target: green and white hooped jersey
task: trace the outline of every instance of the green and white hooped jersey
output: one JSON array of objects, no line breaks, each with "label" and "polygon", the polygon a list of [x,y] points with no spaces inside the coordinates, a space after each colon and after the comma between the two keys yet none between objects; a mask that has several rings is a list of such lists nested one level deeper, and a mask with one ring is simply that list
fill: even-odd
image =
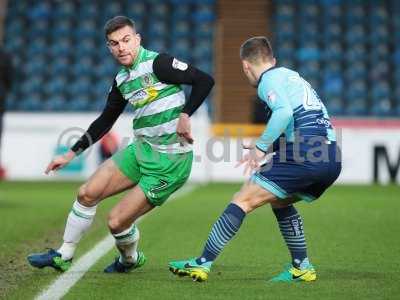
[{"label": "green and white hooped jersey", "polygon": [[139,53],[134,65],[129,68],[123,67],[118,73],[115,79],[118,88],[125,100],[129,101],[134,110],[132,123],[135,139],[142,139],[146,142],[151,145],[154,150],[165,153],[183,153],[192,151],[192,147],[184,141],[180,140],[176,132],[178,119],[185,103],[185,95],[180,85],[162,83],[156,76],[153,71],[153,61],[159,54],[140,47]]}]

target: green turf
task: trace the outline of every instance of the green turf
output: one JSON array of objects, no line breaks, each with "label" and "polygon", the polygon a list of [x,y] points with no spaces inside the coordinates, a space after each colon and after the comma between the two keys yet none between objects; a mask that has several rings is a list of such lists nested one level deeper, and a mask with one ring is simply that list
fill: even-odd
[{"label": "green turf", "polygon": [[[199,254],[210,228],[240,185],[230,184],[211,184],[197,189],[190,194],[170,202],[150,214],[140,223],[141,236],[140,247],[148,257],[148,262],[144,267],[129,274],[107,275],[102,273],[103,268],[112,261],[117,252],[112,251],[99,261],[67,294],[66,299],[292,299],[395,299],[400,292],[400,266],[399,259],[400,251],[399,186],[380,187],[334,186],[321,199],[310,205],[303,203],[296,206],[303,217],[311,261],[316,266],[319,278],[317,282],[310,284],[272,284],[265,281],[279,272],[290,259],[276,225],[275,219],[269,208],[262,207],[247,217],[238,235],[229,245],[214,265],[208,281],[204,283],[195,283],[187,278],[178,278],[168,272],[167,261],[188,258]],[[1,241],[6,240],[6,246],[0,245],[2,263],[11,253],[17,262],[17,267],[22,269],[17,276],[20,280],[12,285],[21,289],[9,289],[8,299],[28,299],[55,277],[54,272],[29,269],[19,255],[13,254],[25,252],[33,245],[37,247],[46,245],[45,236],[51,232],[55,235],[61,234],[76,184],[64,184],[44,183],[39,185],[18,183],[8,185],[5,193],[2,185],[0,195],[0,225],[7,230],[1,232]],[[95,243],[105,231],[104,216],[111,203],[102,207],[95,227],[84,241],[81,253]],[[3,262],[0,271],[5,270]],[[47,228],[50,222],[52,229]]]},{"label": "green turf", "polygon": [[[46,182],[0,182],[0,298],[15,299],[28,299],[39,293],[43,287],[51,282],[59,274],[50,269],[37,270],[30,267],[26,261],[26,257],[29,253],[46,251],[46,247],[59,247],[62,240],[63,230],[67,216],[75,198],[79,183],[73,182],[66,183]],[[104,203],[98,210],[98,215],[87,237],[82,239],[82,243],[77,251],[77,258],[90,249],[94,243],[103,238],[107,231],[105,225],[106,213],[116,199],[114,198]]]}]

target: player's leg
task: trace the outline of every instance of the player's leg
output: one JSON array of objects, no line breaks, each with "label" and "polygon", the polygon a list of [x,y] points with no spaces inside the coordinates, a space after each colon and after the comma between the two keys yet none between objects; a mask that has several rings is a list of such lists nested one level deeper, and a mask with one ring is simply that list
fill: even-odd
[{"label": "player's leg", "polygon": [[120,253],[119,258],[104,270],[106,273],[121,272],[126,272],[132,269],[142,266],[145,262],[145,258],[142,252],[137,251],[139,239],[139,230],[135,223],[139,217],[152,210],[155,206],[149,202],[144,193],[139,185],[137,185],[125,195],[122,199],[112,210],[109,215],[108,222],[108,226],[116,241],[116,246]]},{"label": "player's leg", "polygon": [[178,275],[188,275],[197,281],[203,281],[207,279],[211,266],[214,261],[222,251],[226,245],[236,234],[239,230],[242,223],[246,215],[262,205],[278,201],[276,195],[254,183],[248,182],[243,186],[239,192],[235,194],[231,203],[226,208],[212,228],[204,247],[202,254],[197,258],[189,260],[171,262],[169,265],[171,271]]},{"label": "player's leg", "polygon": [[67,220],[63,238],[64,242],[57,252],[61,254],[63,260],[70,260],[73,256],[76,247],[81,238],[91,225],[95,215],[98,203],[102,200],[126,190],[134,185],[131,179],[130,179],[121,172],[115,162],[111,158],[101,165],[97,171],[90,177],[88,181],[79,188],[78,194]]},{"label": "player's leg", "polygon": [[[28,256],[28,260],[32,266],[41,268],[46,266],[50,266],[63,271],[67,270],[70,266],[77,245],[84,233],[88,230],[92,223],[95,215],[98,203],[102,200],[108,197],[121,192],[133,186],[138,180],[131,176],[125,170],[121,168],[120,161],[113,157],[102,164],[94,174],[90,177],[88,181],[79,188],[78,195],[68,216],[63,237],[63,243],[60,248],[56,251],[52,249],[47,253],[33,254]],[[116,155],[117,158],[122,155],[126,155],[126,152],[130,149],[128,147]]]},{"label": "player's leg", "polygon": [[[330,144],[328,149],[329,153],[329,158],[328,162],[305,162],[304,165],[309,173],[304,173],[302,167],[291,167],[291,176],[296,176],[295,180],[291,180],[290,175],[286,174],[286,179],[281,179],[279,184],[287,190],[291,190],[292,198],[270,204],[276,217],[280,230],[291,256],[292,260],[291,264],[281,273],[270,281],[283,281],[287,282],[294,281],[312,281],[316,280],[316,273],[314,268],[311,264],[308,257],[304,230],[303,219],[292,203],[302,200],[309,202],[314,200],[320,197],[328,187],[332,185],[340,173],[341,167],[340,161],[336,161],[336,145]],[[284,174],[285,164],[281,164],[282,173]],[[263,176],[274,177],[266,172]]]},{"label": "player's leg", "polygon": [[271,203],[271,207],[276,217],[281,234],[291,255],[292,261],[288,268],[287,266],[284,271],[270,280],[275,282],[282,281],[288,282],[293,281],[314,281],[316,278],[316,273],[307,256],[307,248],[304,230],[303,219],[296,209],[293,204],[301,199],[296,198],[291,198],[283,201]]},{"label": "player's leg", "polygon": [[293,266],[298,268],[309,264],[304,229],[303,220],[301,216],[296,209],[292,203],[299,201],[294,199],[290,199],[290,202],[282,203],[271,203],[271,207],[276,219],[282,236],[291,255],[292,261]]},{"label": "player's leg", "polygon": [[139,217],[153,209],[156,206],[160,206],[167,200],[169,196],[183,185],[189,177],[192,163],[192,152],[188,153],[176,155],[169,155],[162,153],[155,153],[148,144],[141,145],[137,145],[141,155],[138,158],[142,176],[137,186],[132,190],[128,192],[117,206],[113,208],[110,214],[108,224],[111,232],[116,240],[116,245],[120,253],[120,257],[113,263],[104,270],[108,273],[119,272],[125,272],[143,265],[145,258],[142,252],[137,251],[139,236],[139,231],[135,222]]}]

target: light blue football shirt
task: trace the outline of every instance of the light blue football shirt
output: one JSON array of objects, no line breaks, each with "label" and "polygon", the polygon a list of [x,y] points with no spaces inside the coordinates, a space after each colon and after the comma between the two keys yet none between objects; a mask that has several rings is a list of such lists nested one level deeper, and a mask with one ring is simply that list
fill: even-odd
[{"label": "light blue football shirt", "polygon": [[335,133],[331,124],[327,110],[316,92],[307,81],[300,76],[297,72],[283,67],[274,67],[267,70],[261,75],[258,86],[258,95],[261,100],[265,102],[272,112],[266,128],[261,137],[256,141],[256,147],[265,152],[283,133],[287,142],[293,142],[295,138],[295,134],[311,136],[324,136],[330,141],[336,141]]}]

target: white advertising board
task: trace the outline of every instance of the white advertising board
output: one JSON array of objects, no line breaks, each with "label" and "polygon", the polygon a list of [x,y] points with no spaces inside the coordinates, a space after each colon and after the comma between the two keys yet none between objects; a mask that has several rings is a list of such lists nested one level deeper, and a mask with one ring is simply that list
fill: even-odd
[{"label": "white advertising board", "polygon": [[[95,113],[69,114],[6,113],[2,150],[2,162],[7,171],[7,177],[11,180],[58,180],[63,179],[82,180],[90,176],[99,164],[99,146],[95,145],[91,150],[84,153],[80,161],[68,170],[56,173],[49,176],[44,175],[44,169],[55,153],[65,150],[90,124],[99,115]],[[386,123],[357,122],[339,121],[336,124],[339,141],[342,145],[343,159],[343,168],[338,183],[367,184],[374,182],[384,183],[395,182],[400,183],[400,121]],[[192,117],[192,129],[195,140],[194,149],[195,158],[191,176],[191,180],[199,182],[216,181],[227,181],[238,182],[245,180],[242,168],[234,168],[241,155],[241,139],[225,137],[210,137],[210,123],[206,113],[201,112]],[[130,114],[123,114],[112,128],[122,143],[126,145],[132,138]]]}]

